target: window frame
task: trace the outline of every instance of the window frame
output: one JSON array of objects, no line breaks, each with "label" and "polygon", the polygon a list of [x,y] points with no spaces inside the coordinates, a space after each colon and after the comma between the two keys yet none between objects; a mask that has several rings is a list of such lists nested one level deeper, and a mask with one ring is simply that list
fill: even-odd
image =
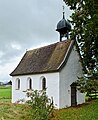
[{"label": "window frame", "polygon": [[16,80],[16,90],[20,90],[20,79],[18,77]]},{"label": "window frame", "polygon": [[32,91],[32,80],[29,76],[29,78],[27,78],[27,89],[30,90],[31,89]]},{"label": "window frame", "polygon": [[41,83],[42,89],[42,90],[46,90],[46,79],[47,78],[43,77],[41,82],[43,83]]}]

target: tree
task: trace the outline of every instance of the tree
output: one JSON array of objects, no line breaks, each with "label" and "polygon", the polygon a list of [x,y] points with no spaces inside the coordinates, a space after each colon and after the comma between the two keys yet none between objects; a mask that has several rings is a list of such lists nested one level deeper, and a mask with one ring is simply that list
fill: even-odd
[{"label": "tree", "polygon": [[83,66],[84,73],[88,75],[92,75],[94,77],[98,76],[98,48],[97,50],[98,44],[98,1],[96,0],[63,0],[70,8],[71,9],[74,11],[71,17],[71,22],[73,26],[72,32],[71,33],[71,37],[76,40],[76,43],[77,49],[81,57],[81,61]]},{"label": "tree", "polygon": [[[78,90],[83,93],[87,93],[86,94],[90,99],[95,98],[97,98],[95,97],[98,96],[98,95],[97,96],[96,94],[96,93],[98,90],[98,80],[94,79],[90,79],[90,80],[87,78],[81,77],[81,79],[80,77],[78,81],[77,79],[77,83],[76,81],[78,88]],[[92,94],[93,92],[93,96]]]},{"label": "tree", "polygon": [[74,11],[71,17],[72,20],[70,22],[72,23],[73,27],[72,31],[71,32],[71,38],[76,40],[76,47],[80,55],[84,73],[86,76],[83,77],[76,81],[76,82],[78,85],[78,89],[82,92],[86,92],[89,97],[92,91],[98,91],[98,48],[97,50],[98,44],[98,1],[96,0],[63,0],[70,8],[71,9]]}]

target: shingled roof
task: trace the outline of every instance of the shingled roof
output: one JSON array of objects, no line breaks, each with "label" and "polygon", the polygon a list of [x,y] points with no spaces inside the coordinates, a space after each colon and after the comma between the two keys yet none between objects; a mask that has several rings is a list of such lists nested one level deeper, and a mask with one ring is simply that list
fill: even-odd
[{"label": "shingled roof", "polygon": [[62,67],[63,65],[64,67],[65,62],[68,58],[68,56],[73,45],[74,41],[70,40],[65,41],[59,42],[58,42],[50,45],[35,49],[31,50],[26,52],[18,65],[15,69],[10,75],[13,76],[21,75],[36,74],[40,73],[53,72],[59,71]]}]

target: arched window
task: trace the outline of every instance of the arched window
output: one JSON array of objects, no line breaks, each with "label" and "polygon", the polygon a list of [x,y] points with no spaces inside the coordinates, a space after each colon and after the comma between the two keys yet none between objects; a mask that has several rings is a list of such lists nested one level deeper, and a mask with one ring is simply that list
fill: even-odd
[{"label": "arched window", "polygon": [[46,88],[46,79],[44,77],[42,80],[42,90],[45,90]]},{"label": "arched window", "polygon": [[20,88],[20,79],[18,77],[16,80],[16,89],[19,90]]},{"label": "arched window", "polygon": [[28,89],[32,89],[32,79],[30,78],[28,78],[27,83],[28,81],[27,86],[28,84]]}]

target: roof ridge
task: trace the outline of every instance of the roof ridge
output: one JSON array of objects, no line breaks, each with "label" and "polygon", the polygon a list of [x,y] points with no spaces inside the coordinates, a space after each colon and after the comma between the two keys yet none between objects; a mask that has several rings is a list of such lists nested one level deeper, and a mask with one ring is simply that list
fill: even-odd
[{"label": "roof ridge", "polygon": [[32,49],[25,51],[27,52],[39,49],[51,46],[57,44],[65,43],[66,42],[70,40],[62,40],[64,41],[57,42],[43,46]]}]

